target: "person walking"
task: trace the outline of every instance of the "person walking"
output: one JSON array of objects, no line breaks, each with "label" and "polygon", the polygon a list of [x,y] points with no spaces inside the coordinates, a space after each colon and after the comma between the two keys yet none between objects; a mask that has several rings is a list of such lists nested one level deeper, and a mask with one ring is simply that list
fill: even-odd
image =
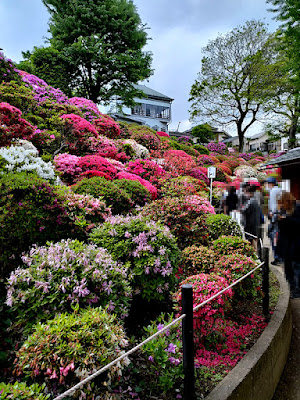
[{"label": "person walking", "polygon": [[236,189],[234,186],[230,186],[228,190],[228,193],[225,199],[224,204],[224,214],[229,215],[230,215],[231,212],[237,210],[238,204],[238,197],[236,193]]},{"label": "person walking", "polygon": [[277,249],[278,231],[278,213],[277,215],[278,207],[278,199],[281,194],[282,190],[277,184],[277,181],[275,177],[269,177],[266,181],[266,188],[269,192],[268,209],[268,217],[269,221],[268,230],[268,237],[270,238],[274,259],[271,263],[273,265],[277,265],[281,263],[280,257],[279,257]]},{"label": "person walking", "polygon": [[278,225],[279,229],[277,251],[284,261],[285,276],[290,285],[291,297],[296,298],[300,298],[300,204],[296,202],[295,197],[288,192],[283,192],[278,201],[279,210],[278,215]]},{"label": "person walking", "polygon": [[245,204],[241,209],[244,218],[243,219],[245,235],[246,239],[250,242],[257,252],[257,243],[259,234],[260,226],[261,214],[261,210],[259,205],[255,196],[256,186],[250,185],[245,187],[245,194],[248,199]]}]

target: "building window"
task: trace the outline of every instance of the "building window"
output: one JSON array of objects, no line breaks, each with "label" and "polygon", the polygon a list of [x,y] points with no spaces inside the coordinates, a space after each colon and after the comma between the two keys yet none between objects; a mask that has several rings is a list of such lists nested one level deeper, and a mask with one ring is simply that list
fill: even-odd
[{"label": "building window", "polygon": [[167,106],[163,106],[151,104],[140,103],[133,106],[135,107],[131,109],[132,115],[149,116],[147,117],[166,119],[170,119],[170,107],[166,105]]}]

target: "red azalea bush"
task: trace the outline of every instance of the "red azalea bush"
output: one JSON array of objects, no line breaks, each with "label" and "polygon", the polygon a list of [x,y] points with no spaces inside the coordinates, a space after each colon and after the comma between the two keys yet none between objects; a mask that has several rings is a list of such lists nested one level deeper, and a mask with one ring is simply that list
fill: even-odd
[{"label": "red azalea bush", "polygon": [[235,157],[227,157],[226,161],[225,161],[226,163],[230,168],[232,170],[240,165],[240,164],[239,160]]},{"label": "red azalea bush", "polygon": [[5,146],[9,146],[13,140],[19,138],[23,139],[27,139],[34,133],[35,129],[31,124],[21,117],[22,113],[18,108],[14,107],[7,103],[1,101],[0,106],[0,147]]},{"label": "red azalea bush", "polygon": [[157,188],[149,182],[146,180],[137,175],[123,171],[121,171],[117,173],[117,179],[127,179],[135,181],[139,181],[151,194],[153,200],[157,198]]},{"label": "red azalea bush", "polygon": [[170,137],[168,133],[162,131],[158,131],[156,132],[158,136],[163,137]]},{"label": "red azalea bush", "polygon": [[199,195],[201,198],[208,190],[207,186],[204,182],[190,176],[180,176],[175,178],[165,180],[160,182],[159,193],[159,197],[185,197],[189,195]]},{"label": "red azalea bush", "polygon": [[218,163],[220,164],[216,164],[216,167],[220,168],[224,173],[230,176],[232,175],[232,171],[229,166],[224,163]]},{"label": "red azalea bush", "polygon": [[103,176],[110,180],[115,178],[118,171],[117,170],[114,166],[112,166],[114,165],[104,158],[100,156],[94,155],[87,155],[83,157],[82,157],[78,160],[77,165],[82,171],[81,175],[89,175],[90,171],[97,171],[99,172],[98,176]]},{"label": "red azalea bush", "polygon": [[[225,311],[230,308],[230,305],[233,293],[232,289],[229,289],[215,299],[211,301],[194,312],[194,331],[196,338],[196,342],[200,342],[204,339],[206,335],[210,335],[215,328],[215,321],[218,317],[224,319]],[[182,285],[189,284],[193,285],[193,308],[200,304],[220,291],[229,285],[227,279],[214,273],[207,274],[201,273],[196,275],[190,276],[180,283],[180,289],[175,293],[174,298],[177,304],[176,309],[181,313],[181,289]]]},{"label": "red azalea bush", "polygon": [[112,139],[116,139],[120,137],[121,133],[121,129],[117,122],[112,118],[105,114],[103,114],[93,121],[93,124],[100,135],[103,135],[108,137]]},{"label": "red azalea bush", "polygon": [[189,155],[185,152],[181,150],[169,150],[164,153],[165,165],[166,169],[172,173],[172,175],[176,176],[181,175],[185,175],[194,168],[198,167],[193,157]]},{"label": "red azalea bush", "polygon": [[92,124],[83,118],[77,115],[73,114],[65,114],[60,117],[65,121],[65,130],[69,133],[68,136],[67,144],[70,152],[74,153],[79,155],[88,151],[89,151],[89,137],[98,137],[98,133]]},{"label": "red azalea bush", "polygon": [[157,185],[161,179],[168,179],[169,175],[165,170],[154,161],[148,159],[144,160],[138,159],[140,160],[130,161],[126,169],[129,173],[132,173],[138,175],[152,183],[152,184]]},{"label": "red azalea bush", "polygon": [[177,239],[178,246],[182,249],[190,245],[197,243],[206,243],[208,237],[207,228],[204,217],[206,214],[215,213],[214,209],[206,199],[194,195],[181,198],[168,198],[166,197],[146,205],[142,211],[142,214],[169,227],[171,231]]},{"label": "red azalea bush", "polygon": [[[230,283],[240,278],[249,272],[256,267],[256,263],[253,259],[237,252],[232,254],[222,256],[215,264],[214,271],[216,273],[227,278]],[[247,297],[252,298],[256,296],[260,287],[260,271],[255,271],[255,272],[235,286],[233,290],[235,295],[239,298]]]}]

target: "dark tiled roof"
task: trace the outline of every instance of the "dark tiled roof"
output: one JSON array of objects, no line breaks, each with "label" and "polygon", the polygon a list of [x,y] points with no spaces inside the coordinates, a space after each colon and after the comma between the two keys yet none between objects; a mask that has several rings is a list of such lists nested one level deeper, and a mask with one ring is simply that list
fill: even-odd
[{"label": "dark tiled roof", "polygon": [[266,165],[275,164],[283,164],[297,161],[298,159],[300,164],[300,147],[298,147],[290,150],[286,153],[277,158],[275,158],[271,161],[267,163],[266,164]]},{"label": "dark tiled roof", "polygon": [[165,100],[171,101],[175,100],[163,94],[148,87],[144,85],[134,85],[136,89],[143,91],[146,95],[153,98]]}]

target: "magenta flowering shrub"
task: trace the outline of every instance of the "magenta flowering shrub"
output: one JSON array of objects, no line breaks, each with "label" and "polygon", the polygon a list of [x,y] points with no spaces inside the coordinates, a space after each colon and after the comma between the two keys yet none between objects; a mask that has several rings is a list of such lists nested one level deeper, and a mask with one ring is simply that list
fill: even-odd
[{"label": "magenta flowering shrub", "polygon": [[[93,137],[89,138],[89,148],[90,152],[95,154],[99,156],[111,158],[116,158],[118,151],[118,150],[113,140],[101,135],[100,134],[97,138]],[[120,158],[124,158],[124,156],[120,155],[119,156]],[[127,157],[125,155],[125,161]]]},{"label": "magenta flowering shrub", "polygon": [[15,81],[20,82],[20,78],[17,70],[12,60],[6,58],[2,52],[0,52],[0,82],[6,82]]},{"label": "magenta flowering shrub", "polygon": [[168,137],[169,138],[170,137],[168,133],[163,131],[157,131],[156,134],[161,137]]},{"label": "magenta flowering shrub", "polygon": [[194,168],[187,172],[187,176],[188,175],[199,180],[204,182],[207,186],[209,184],[209,180],[205,174],[199,169],[198,168]]},{"label": "magenta flowering shrub", "polygon": [[60,172],[62,180],[68,184],[72,184],[82,172],[82,168],[78,166],[78,162],[80,159],[80,157],[66,153],[62,153],[57,155],[54,157],[54,164],[56,168],[56,170]]},{"label": "magenta flowering shrub", "polygon": [[25,139],[29,138],[34,132],[35,128],[31,124],[21,117],[22,113],[18,108],[14,107],[7,103],[1,101],[0,106],[0,147],[5,146],[9,146],[13,140],[18,138]]},{"label": "magenta flowering shrub", "polygon": [[68,103],[74,105],[80,109],[80,110],[83,114],[84,119],[88,120],[90,122],[97,118],[101,115],[101,113],[96,104],[92,101],[84,98],[78,97],[73,97],[68,99]]},{"label": "magenta flowering shrub", "polygon": [[177,239],[178,246],[182,249],[190,245],[198,243],[203,244],[207,243],[208,235],[205,220],[205,216],[208,214],[215,213],[213,206],[205,199],[196,195],[193,195],[180,198],[168,198],[166,197],[155,201],[145,206],[142,211],[142,214],[169,227],[171,231]]},{"label": "magenta flowering shrub", "polygon": [[206,146],[209,151],[215,153],[222,154],[226,154],[227,152],[227,145],[222,142],[216,143],[218,142],[209,142]]},{"label": "magenta flowering shrub", "polygon": [[[231,254],[222,256],[215,264],[214,271],[221,276],[225,276],[230,283],[240,278],[249,272],[256,267],[255,261],[251,258],[244,255],[236,252]],[[247,278],[246,278],[233,288],[234,294],[236,298],[256,298],[260,289],[260,272],[256,271]]]},{"label": "magenta flowering shrub", "polygon": [[128,272],[126,267],[115,262],[107,251],[92,244],[88,245],[78,241],[69,239],[56,243],[50,243],[43,247],[34,246],[28,254],[22,256],[23,265],[12,272],[7,282],[7,296],[6,303],[12,310],[14,317],[14,325],[19,325],[27,330],[36,322],[44,322],[54,313],[72,312],[72,307],[78,304],[79,308],[108,306],[108,310],[123,318],[127,317],[131,294],[131,290],[128,280]]},{"label": "magenta flowering shrub", "polygon": [[57,143],[56,139],[57,131],[53,131],[45,129],[36,129],[33,134],[29,137],[29,139],[32,143],[39,151],[43,153],[46,152],[52,154],[54,153],[57,147]]},{"label": "magenta flowering shrub", "polygon": [[248,161],[254,157],[255,156],[254,153],[242,153],[238,154],[239,159],[240,158],[242,158],[247,161]]},{"label": "magenta flowering shrub", "polygon": [[89,151],[90,138],[93,137],[97,138],[98,134],[96,130],[92,124],[83,118],[77,115],[73,114],[64,114],[60,117],[65,121],[65,128],[70,134],[68,139],[66,143],[70,152],[80,155],[81,154]]},{"label": "magenta flowering shrub", "polygon": [[78,160],[77,165],[82,171],[81,176],[84,176],[84,174],[90,171],[97,171],[99,172],[98,176],[102,176],[109,180],[116,178],[117,172],[117,170],[111,162],[107,160],[103,157],[96,155],[87,155],[83,157],[82,157]]},{"label": "magenta flowering shrub", "polygon": [[198,167],[193,157],[185,152],[181,150],[167,150],[164,154],[164,165],[166,170],[168,171],[175,177],[179,175],[185,175],[194,168]]},{"label": "magenta flowering shrub", "polygon": [[164,301],[170,292],[174,289],[176,281],[175,275],[177,270],[179,251],[175,239],[167,227],[153,221],[150,221],[139,215],[137,216],[114,216],[107,219],[104,224],[94,229],[90,235],[90,240],[98,246],[106,248],[112,256],[114,260],[118,260],[128,266],[131,277],[131,284],[134,293],[149,302],[152,300]]},{"label": "magenta flowering shrub", "polygon": [[211,157],[207,155],[200,155],[197,159],[197,165],[200,167],[212,165],[216,164],[215,163]]},{"label": "magenta flowering shrub", "polygon": [[24,71],[19,71],[19,73],[25,83],[25,85],[31,87],[34,93],[34,99],[39,103],[49,102],[63,104],[68,102],[68,97],[59,89],[57,89],[49,85],[43,80],[34,75],[28,73]]},{"label": "magenta flowering shrub", "polygon": [[151,152],[159,149],[161,142],[160,138],[159,137],[155,131],[148,127],[144,126],[136,125],[132,124],[131,129],[131,133],[132,131],[130,138],[134,140],[138,143],[145,147]]},{"label": "magenta flowering shrub", "polygon": [[[123,354],[128,342],[123,328],[115,316],[108,313],[102,307],[82,310],[70,314],[64,313],[60,314],[43,324],[37,324],[33,332],[26,340],[17,353],[15,364],[14,375],[19,378],[24,378],[39,383],[45,383],[51,395],[56,396],[75,385],[115,359],[117,355]],[[97,398],[105,400],[117,400],[109,387],[118,383],[124,369],[129,363],[129,359],[125,357],[117,365],[109,369],[107,373],[94,380],[92,386],[84,385],[72,394],[72,399],[88,399]]]},{"label": "magenta flowering shrub", "polygon": [[188,144],[193,144],[193,142],[191,138],[188,136],[184,135],[179,137],[178,136],[177,140],[179,143]]},{"label": "magenta flowering shrub", "polygon": [[149,192],[151,195],[153,200],[157,198],[157,188],[148,181],[145,179],[144,179],[137,175],[130,173],[126,171],[119,171],[116,176],[118,180],[119,179],[126,179],[140,182]]},{"label": "magenta flowering shrub", "polygon": [[[232,289],[228,289],[222,294],[217,297],[217,298],[202,306],[196,311],[194,311],[194,331],[197,344],[199,342],[203,342],[203,341],[207,335],[209,336],[215,328],[214,323],[217,318],[225,319],[225,313],[230,307],[231,300],[233,296],[233,292]],[[196,275],[190,276],[180,283],[180,289],[174,295],[174,299],[176,302],[176,310],[181,312],[181,287],[185,284],[191,284],[193,287],[193,306],[194,308],[223,289],[230,285],[225,277],[220,276],[215,273],[205,274],[204,272]]]},{"label": "magenta flowering shrub", "polygon": [[126,170],[130,173],[137,175],[147,180],[153,184],[157,186],[162,179],[168,179],[170,176],[165,170],[154,161],[148,159],[144,160],[129,161]]},{"label": "magenta flowering shrub", "polygon": [[120,137],[121,133],[121,129],[117,122],[113,121],[115,120],[109,116],[105,114],[101,114],[98,118],[93,121],[93,124],[100,135],[106,136],[109,138],[113,139],[117,139]]}]

